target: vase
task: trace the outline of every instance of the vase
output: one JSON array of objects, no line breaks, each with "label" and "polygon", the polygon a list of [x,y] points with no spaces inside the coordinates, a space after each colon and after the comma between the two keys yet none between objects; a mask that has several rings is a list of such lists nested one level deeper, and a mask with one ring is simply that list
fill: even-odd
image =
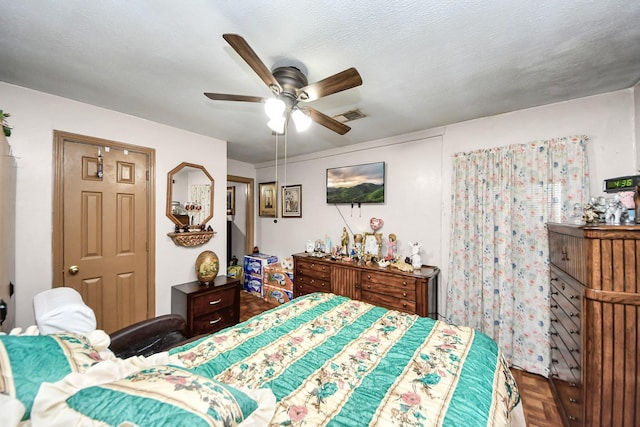
[{"label": "vase", "polygon": [[195,265],[197,278],[201,285],[208,285],[213,283],[219,271],[219,260],[217,255],[212,251],[204,251],[197,257]]}]

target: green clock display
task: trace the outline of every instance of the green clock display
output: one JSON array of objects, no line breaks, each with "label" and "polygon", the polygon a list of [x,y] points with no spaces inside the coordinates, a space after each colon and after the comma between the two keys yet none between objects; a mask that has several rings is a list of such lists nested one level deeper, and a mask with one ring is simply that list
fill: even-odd
[{"label": "green clock display", "polygon": [[624,191],[631,191],[635,190],[636,185],[640,184],[640,175],[636,175],[634,176],[629,176],[616,178],[606,179],[604,181],[603,192],[610,193]]}]

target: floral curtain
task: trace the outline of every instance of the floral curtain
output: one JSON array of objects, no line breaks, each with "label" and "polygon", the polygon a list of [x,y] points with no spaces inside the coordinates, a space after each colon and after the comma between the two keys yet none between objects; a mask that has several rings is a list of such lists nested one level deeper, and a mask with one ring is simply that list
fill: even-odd
[{"label": "floral curtain", "polygon": [[447,318],[451,323],[468,325],[485,333],[497,341],[511,365],[546,376],[548,375],[549,351],[548,335],[549,317],[549,267],[546,222],[564,222],[571,215],[575,203],[585,204],[588,199],[588,175],[585,145],[587,137],[577,136],[530,143],[453,155],[452,228],[451,232],[447,306]]}]

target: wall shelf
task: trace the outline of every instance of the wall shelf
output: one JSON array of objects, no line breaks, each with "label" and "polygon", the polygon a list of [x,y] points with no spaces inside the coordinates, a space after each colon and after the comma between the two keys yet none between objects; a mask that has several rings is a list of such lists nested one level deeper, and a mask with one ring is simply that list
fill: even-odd
[{"label": "wall shelf", "polygon": [[202,245],[208,242],[216,233],[215,231],[195,231],[193,232],[167,233],[168,236],[172,238],[172,239],[176,245],[181,246],[190,247]]}]

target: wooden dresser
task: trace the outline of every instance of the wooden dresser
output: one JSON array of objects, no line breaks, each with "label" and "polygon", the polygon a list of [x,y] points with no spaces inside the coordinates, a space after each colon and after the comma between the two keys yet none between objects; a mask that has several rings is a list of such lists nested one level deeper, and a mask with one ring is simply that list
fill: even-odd
[{"label": "wooden dresser", "polygon": [[241,287],[239,278],[229,278],[225,276],[217,276],[213,285],[203,286],[197,281],[172,286],[171,305],[171,313],[180,315],[187,321],[187,333],[189,337],[212,333],[239,322],[240,310],[240,291]]},{"label": "wooden dresser", "polygon": [[294,263],[294,297],[315,292],[329,292],[387,308],[415,314],[425,317],[437,318],[438,279],[440,270],[436,267],[428,266],[423,266],[420,272],[406,273],[395,269],[364,265],[353,262],[334,261],[329,258],[320,258],[303,253],[293,255]]},{"label": "wooden dresser", "polygon": [[548,223],[551,272],[550,277],[551,347],[550,382],[566,426],[640,426],[640,390],[638,386],[640,354],[639,336],[637,328],[640,317],[640,225],[610,225],[578,226]]}]

